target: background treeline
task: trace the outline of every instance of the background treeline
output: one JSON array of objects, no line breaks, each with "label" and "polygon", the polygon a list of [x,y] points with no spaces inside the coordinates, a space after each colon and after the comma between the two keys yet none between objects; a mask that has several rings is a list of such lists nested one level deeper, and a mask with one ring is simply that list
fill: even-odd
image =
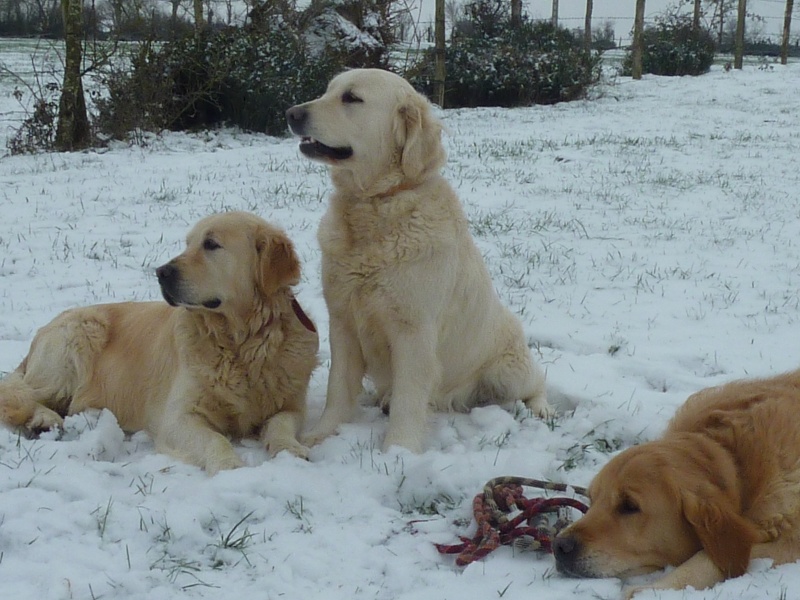
[{"label": "background treeline", "polygon": [[[83,9],[83,22],[87,37],[97,40],[116,39],[127,40],[158,39],[172,39],[194,29],[194,25],[186,7],[178,0],[167,2],[158,2],[154,0],[101,0],[85,2]],[[51,39],[64,39],[64,24],[60,0],[0,0],[0,37],[37,37]]]},{"label": "background treeline", "polygon": [[[605,73],[601,53],[615,47],[613,26],[607,23],[587,36],[581,30],[563,28],[553,20],[533,20],[506,0],[474,0],[449,4],[449,34],[444,45],[445,78],[437,74],[437,53],[428,45],[403,43],[414,29],[406,0],[313,0],[301,7],[293,0],[260,0],[255,4],[218,0],[84,0],[77,35],[67,32],[66,41],[84,49],[73,69],[72,85],[56,74],[51,80],[27,87],[34,96],[27,118],[10,143],[14,153],[53,149],[75,149],[116,139],[144,139],[143,133],[233,126],[274,135],[286,134],[285,109],[321,94],[332,77],[346,68],[373,67],[394,69],[443,108],[548,104],[586,98]],[[643,72],[664,75],[699,75],[709,71],[719,47],[729,32],[720,3],[717,19],[691,19],[679,10],[665,13],[642,32]],[[64,27],[59,0],[0,0],[0,24],[31,36],[60,38]],[[57,127],[68,122],[64,98],[71,94],[81,136],[60,143]],[[629,49],[619,67],[623,74],[631,74],[633,62]],[[83,77],[91,80],[87,88],[90,102],[84,107]],[[606,62],[606,73],[615,68]]]}]

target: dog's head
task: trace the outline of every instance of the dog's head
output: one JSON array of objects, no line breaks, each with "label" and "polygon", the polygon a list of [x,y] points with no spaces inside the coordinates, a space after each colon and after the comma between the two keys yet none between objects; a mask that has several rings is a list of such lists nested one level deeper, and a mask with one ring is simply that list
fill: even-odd
[{"label": "dog's head", "polygon": [[297,284],[300,278],[300,264],[291,242],[285,233],[253,214],[242,212],[227,212],[206,217],[196,224],[188,234],[184,252],[156,270],[164,299],[171,305],[230,314],[249,310],[259,298],[266,299],[282,288]]},{"label": "dog's head", "polygon": [[380,69],[354,69],[340,74],[331,81],[324,95],[317,99],[290,108],[286,114],[290,130],[301,138],[300,151],[309,158],[323,162],[335,170],[351,172],[355,183],[363,189],[395,170],[404,180],[417,181],[427,173],[437,171],[444,163],[445,155],[441,140],[442,125],[433,115],[428,101],[413,89],[409,83],[397,75]]},{"label": "dog's head", "polygon": [[559,534],[552,545],[557,567],[562,574],[574,577],[631,577],[682,564],[702,548],[727,578],[740,575],[746,570],[756,534],[754,526],[740,516],[741,489],[735,466],[724,450],[700,434],[687,434],[630,448],[611,460],[596,476],[589,487],[591,506],[584,516]]}]

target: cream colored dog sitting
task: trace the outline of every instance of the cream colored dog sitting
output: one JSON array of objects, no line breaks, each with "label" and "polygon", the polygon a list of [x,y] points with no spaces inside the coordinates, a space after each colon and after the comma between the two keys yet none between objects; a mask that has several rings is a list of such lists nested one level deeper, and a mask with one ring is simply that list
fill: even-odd
[{"label": "cream colored dog sitting", "polygon": [[322,251],[322,285],[330,317],[331,367],[325,410],[308,440],[317,443],[352,418],[365,373],[373,380],[382,399],[390,405],[389,427],[383,447],[398,445],[419,453],[424,449],[428,408],[465,410],[477,405],[521,400],[539,416],[548,412],[544,374],[532,358],[519,320],[500,303],[481,255],[470,235],[468,223],[456,194],[440,173],[446,157],[441,142],[442,125],[434,118],[429,103],[400,77],[384,70],[351,70],[334,77],[323,97],[287,110],[290,129],[302,138],[300,152],[327,165],[335,189],[317,235]]}]

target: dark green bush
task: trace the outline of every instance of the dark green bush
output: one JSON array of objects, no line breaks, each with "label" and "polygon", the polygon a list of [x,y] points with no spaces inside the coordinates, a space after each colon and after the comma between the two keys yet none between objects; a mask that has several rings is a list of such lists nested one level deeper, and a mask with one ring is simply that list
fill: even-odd
[{"label": "dark green bush", "polygon": [[179,130],[212,127],[219,124],[235,125],[244,129],[278,135],[286,131],[285,110],[292,105],[319,96],[332,76],[348,67],[386,67],[392,37],[389,18],[391,2],[369,0],[319,1],[298,13],[293,2],[277,0],[272,2],[256,3],[249,16],[250,24],[243,28],[207,29],[164,44],[144,41],[130,56],[125,70],[107,71],[99,83],[107,92],[96,100],[98,129],[110,137],[123,138],[133,131]]},{"label": "dark green bush", "polygon": [[[687,17],[667,17],[657,22],[655,26],[647,27],[644,32],[644,44],[642,62],[642,72],[667,76],[700,75],[708,72],[714,60],[715,48],[713,36],[708,30],[701,28],[695,30]],[[632,70],[632,54],[629,50],[623,63],[623,75],[630,75]]]},{"label": "dark green bush", "polygon": [[53,99],[52,90],[48,90],[47,97],[40,97],[35,100],[32,114],[26,117],[21,125],[10,138],[7,143],[7,147],[12,155],[25,154],[33,154],[39,152],[50,151],[54,150],[58,107],[57,99]]},{"label": "dark green bush", "polygon": [[222,123],[277,135],[286,131],[284,112],[290,105],[319,96],[332,76],[343,68],[341,57],[334,52],[312,57],[301,38],[284,29],[266,30],[230,28],[189,35],[179,40],[158,45],[151,43],[142,44],[132,57],[130,70],[109,73],[104,81],[108,95],[96,100],[98,130],[116,138],[123,138],[133,130],[159,131],[164,129],[179,130],[210,127]]},{"label": "dark green bush", "polygon": [[[581,98],[600,77],[600,58],[598,53],[587,53],[580,42],[566,29],[554,26],[548,22],[531,22],[525,19],[513,26],[499,3],[494,0],[481,0],[470,6],[469,18],[458,25],[446,50],[446,83],[445,102],[448,107],[502,106],[522,106],[534,104],[549,104]],[[433,85],[433,53],[429,52],[425,56],[418,70],[410,75],[411,84],[431,96]]]},{"label": "dark green bush", "polygon": [[267,132],[272,135],[279,135],[286,132],[285,110],[292,105],[312,99],[323,93],[330,78],[344,68],[346,63],[342,55],[332,50],[320,55],[312,55],[304,43],[292,33],[286,30],[260,32],[231,29],[218,42],[219,54],[212,52],[211,56],[219,56],[218,64],[224,64],[227,73],[222,74],[219,98],[220,117],[225,123],[235,125],[247,130]]}]

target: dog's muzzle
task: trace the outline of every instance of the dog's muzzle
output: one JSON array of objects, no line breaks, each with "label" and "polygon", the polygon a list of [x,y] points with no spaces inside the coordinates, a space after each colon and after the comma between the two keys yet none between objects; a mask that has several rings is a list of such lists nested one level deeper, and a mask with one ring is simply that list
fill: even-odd
[{"label": "dog's muzzle", "polygon": [[308,111],[303,107],[298,105],[290,108],[286,111],[286,117],[289,128],[292,133],[299,136],[304,136],[308,120]]},{"label": "dog's muzzle", "polygon": [[158,279],[162,294],[167,303],[173,307],[182,306],[189,308],[194,308],[201,307],[212,310],[219,308],[223,302],[220,298],[214,297],[202,301],[189,298],[184,289],[182,292],[182,280],[180,270],[171,262],[156,268],[156,275]]},{"label": "dog's muzzle", "polygon": [[178,306],[178,289],[180,278],[180,271],[171,262],[161,266],[156,269],[156,275],[161,289],[162,295],[169,305],[174,306]]},{"label": "dog's muzzle", "polygon": [[308,132],[309,130],[310,114],[307,108],[302,105],[297,105],[286,110],[286,117],[289,128],[292,133],[302,138],[299,147],[300,151],[308,158],[330,162],[335,162],[345,160],[353,156],[353,150],[349,147],[334,147],[326,145],[311,137]]}]

